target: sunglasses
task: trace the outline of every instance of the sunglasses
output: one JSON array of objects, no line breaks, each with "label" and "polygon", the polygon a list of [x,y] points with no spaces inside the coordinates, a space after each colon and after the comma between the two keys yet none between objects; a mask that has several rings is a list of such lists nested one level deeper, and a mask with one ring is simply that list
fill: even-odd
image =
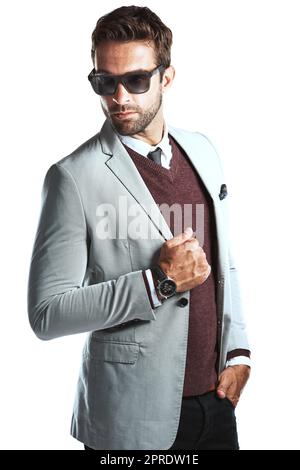
[{"label": "sunglasses", "polygon": [[164,65],[160,65],[151,71],[134,72],[130,72],[122,75],[115,75],[103,73],[97,73],[94,68],[88,76],[88,80],[89,80],[95,93],[99,95],[114,95],[120,82],[124,86],[129,93],[138,94],[144,93],[148,91],[150,87],[150,82],[151,78],[155,73],[164,69]]}]

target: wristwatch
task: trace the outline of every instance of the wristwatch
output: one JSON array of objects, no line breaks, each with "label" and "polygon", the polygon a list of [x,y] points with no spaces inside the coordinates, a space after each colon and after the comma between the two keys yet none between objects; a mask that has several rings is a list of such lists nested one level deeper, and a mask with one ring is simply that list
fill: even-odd
[{"label": "wristwatch", "polygon": [[154,276],[154,280],[156,281],[156,287],[162,299],[167,299],[174,295],[176,291],[177,286],[175,281],[166,275],[164,271],[163,271],[158,264],[154,268],[150,268]]}]

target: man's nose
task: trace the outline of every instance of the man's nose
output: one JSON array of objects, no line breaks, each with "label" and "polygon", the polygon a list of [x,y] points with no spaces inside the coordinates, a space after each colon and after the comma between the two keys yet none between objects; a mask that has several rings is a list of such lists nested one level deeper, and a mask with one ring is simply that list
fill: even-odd
[{"label": "man's nose", "polygon": [[121,105],[129,102],[130,100],[130,95],[122,83],[119,83],[116,90],[115,94],[113,96],[113,100],[119,104],[121,104]]}]

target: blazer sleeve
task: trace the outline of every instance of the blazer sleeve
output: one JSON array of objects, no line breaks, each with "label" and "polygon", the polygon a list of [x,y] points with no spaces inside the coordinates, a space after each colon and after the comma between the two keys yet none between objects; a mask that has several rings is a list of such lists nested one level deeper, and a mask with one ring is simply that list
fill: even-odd
[{"label": "blazer sleeve", "polygon": [[45,177],[42,192],[42,202],[40,215],[30,263],[28,285],[28,312],[30,324],[35,333],[40,339],[47,340],[62,336],[108,328],[131,321],[146,320],[155,320],[156,316],[151,306],[146,289],[142,271],[130,272],[115,279],[88,286],[82,286],[88,262],[89,246],[89,239],[85,216],[79,192],[74,179],[67,169],[59,164],[54,164],[49,169]]},{"label": "blazer sleeve", "polygon": [[232,311],[228,349],[227,360],[228,360],[239,355],[250,357],[250,350],[244,313],[243,302],[241,296],[238,271],[230,248],[229,255],[230,288]]}]

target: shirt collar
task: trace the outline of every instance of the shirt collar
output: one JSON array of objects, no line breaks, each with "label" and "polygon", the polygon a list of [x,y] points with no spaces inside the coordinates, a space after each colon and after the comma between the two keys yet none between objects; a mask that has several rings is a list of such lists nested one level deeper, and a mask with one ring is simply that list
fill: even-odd
[{"label": "shirt collar", "polygon": [[134,150],[138,153],[144,156],[147,156],[149,152],[155,150],[157,147],[161,147],[162,152],[165,156],[169,156],[170,152],[170,146],[168,136],[168,127],[166,122],[164,120],[164,132],[162,140],[160,142],[153,146],[137,138],[130,136],[117,134],[122,143],[126,145],[130,148]]}]

